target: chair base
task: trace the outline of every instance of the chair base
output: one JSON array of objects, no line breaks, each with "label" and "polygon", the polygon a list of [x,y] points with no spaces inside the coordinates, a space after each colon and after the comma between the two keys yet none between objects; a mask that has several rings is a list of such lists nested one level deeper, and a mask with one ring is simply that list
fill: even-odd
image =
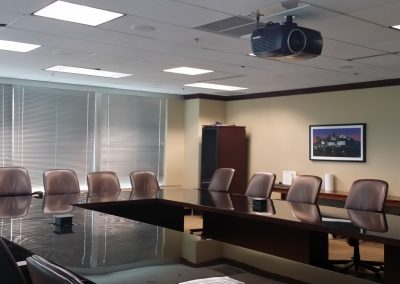
[{"label": "chair base", "polygon": [[357,277],[363,275],[360,273],[362,269],[373,272],[375,278],[381,278],[384,272],[384,266],[382,262],[372,261],[365,261],[357,260],[359,261],[353,259],[352,261],[344,260],[331,260],[330,263],[334,269],[335,270],[337,270],[342,273],[348,273],[351,268],[354,268],[354,271]]}]

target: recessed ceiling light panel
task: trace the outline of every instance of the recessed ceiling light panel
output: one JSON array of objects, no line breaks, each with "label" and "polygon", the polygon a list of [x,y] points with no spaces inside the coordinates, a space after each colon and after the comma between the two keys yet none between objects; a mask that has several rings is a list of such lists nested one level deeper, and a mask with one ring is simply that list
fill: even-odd
[{"label": "recessed ceiling light panel", "polygon": [[109,11],[90,7],[71,3],[63,1],[56,1],[47,6],[40,10],[34,13],[34,15],[72,22],[77,23],[93,26],[96,26],[112,20],[125,15],[123,14]]},{"label": "recessed ceiling light panel", "polygon": [[3,50],[19,52],[28,52],[35,49],[40,47],[41,45],[30,44],[26,43],[12,41],[0,40],[0,49]]},{"label": "recessed ceiling light panel", "polygon": [[202,88],[219,90],[228,91],[234,91],[243,90],[247,89],[247,88],[232,86],[216,84],[207,83],[199,82],[197,83],[187,84],[184,86],[193,87]]},{"label": "recessed ceiling light panel", "polygon": [[168,72],[180,74],[189,75],[199,75],[213,72],[215,71],[210,70],[202,69],[187,67],[176,67],[178,68],[165,69],[164,72]]},{"label": "recessed ceiling light panel", "polygon": [[120,78],[130,76],[133,74],[120,73],[93,69],[92,69],[76,67],[59,65],[54,66],[49,68],[44,69],[50,71],[54,71],[58,72],[86,75],[103,77],[112,78]]},{"label": "recessed ceiling light panel", "polygon": [[392,28],[400,30],[400,25],[395,25],[390,27],[392,27]]}]

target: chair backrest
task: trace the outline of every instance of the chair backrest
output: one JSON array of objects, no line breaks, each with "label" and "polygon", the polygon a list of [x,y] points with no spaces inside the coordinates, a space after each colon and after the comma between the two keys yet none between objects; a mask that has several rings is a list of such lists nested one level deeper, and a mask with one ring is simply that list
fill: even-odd
[{"label": "chair backrest", "polygon": [[37,255],[30,256],[26,259],[29,272],[33,284],[42,284],[46,283],[59,284],[81,284],[85,283],[76,276],[67,270],[50,262],[46,259]]},{"label": "chair backrest", "polygon": [[0,262],[1,278],[1,282],[4,283],[22,284],[26,284],[25,278],[24,277],[21,271],[17,265],[15,260],[3,239],[0,236]]},{"label": "chair backrest", "polygon": [[44,171],[43,175],[44,189],[46,194],[62,194],[79,193],[80,191],[79,182],[75,171],[68,169],[53,169]]},{"label": "chair backrest", "polygon": [[27,195],[31,195],[32,191],[30,178],[26,169],[21,167],[4,167],[0,169],[0,196],[14,196]]},{"label": "chair backrest", "polygon": [[350,209],[369,211],[381,212],[383,211],[388,190],[388,184],[386,181],[375,179],[360,179],[353,182],[348,195],[346,199],[345,208]]},{"label": "chair backrest", "polygon": [[235,170],[231,168],[217,168],[212,177],[209,185],[207,189],[211,191],[228,191],[234,174]]},{"label": "chair backrest", "polygon": [[289,189],[286,200],[288,201],[295,202],[307,203],[312,204],[316,204],[321,187],[322,182],[321,178],[317,176],[307,175],[301,175],[294,179],[292,184]]},{"label": "chair backrest", "polygon": [[119,193],[121,190],[119,180],[117,175],[115,172],[107,171],[103,171],[101,172],[92,172],[87,175],[88,191],[89,196],[98,195],[105,195]]},{"label": "chair backrest", "polygon": [[270,198],[275,181],[276,177],[276,175],[272,173],[266,172],[256,172],[251,178],[246,190],[245,195],[253,197],[255,197]]},{"label": "chair backrest", "polygon": [[130,173],[130,179],[132,187],[132,191],[133,195],[138,196],[146,196],[151,197],[155,195],[159,189],[159,184],[156,176],[153,172],[149,171],[135,171]]}]

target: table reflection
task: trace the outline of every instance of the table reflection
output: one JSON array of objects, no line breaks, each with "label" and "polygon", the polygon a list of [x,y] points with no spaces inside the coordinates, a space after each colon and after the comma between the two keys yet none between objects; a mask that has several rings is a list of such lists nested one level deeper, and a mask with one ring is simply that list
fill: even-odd
[{"label": "table reflection", "polygon": [[355,210],[350,210],[349,208],[348,213],[349,217],[352,223],[353,224],[358,227],[362,229],[374,232],[387,232],[388,228],[385,214],[384,213]]},{"label": "table reflection", "polygon": [[43,212],[46,213],[66,213],[70,212],[74,210],[74,206],[71,204],[75,204],[78,202],[80,194],[76,193],[77,194],[69,194],[45,195],[43,202]]},{"label": "table reflection", "polygon": [[104,193],[99,193],[90,195],[87,196],[86,203],[95,203],[106,202],[117,201],[121,193],[122,192],[112,192],[108,193],[106,192],[102,192]]},{"label": "table reflection", "polygon": [[28,213],[28,210],[30,206],[32,198],[31,196],[14,196],[10,197],[0,197],[0,218],[16,218],[24,216]]},{"label": "table reflection", "polygon": [[294,216],[300,220],[301,222],[315,224],[320,224],[322,221],[320,211],[318,206],[313,204],[309,204],[294,202],[288,202],[288,205]]},{"label": "table reflection", "polygon": [[224,192],[213,191],[205,190],[200,190],[199,192],[198,190],[200,205],[204,206],[213,207],[221,209],[233,209],[233,205],[230,197],[228,193]]}]

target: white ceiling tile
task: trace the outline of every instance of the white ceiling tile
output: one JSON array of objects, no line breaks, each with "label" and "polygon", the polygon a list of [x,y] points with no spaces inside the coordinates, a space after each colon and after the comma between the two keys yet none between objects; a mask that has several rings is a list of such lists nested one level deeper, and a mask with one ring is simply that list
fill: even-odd
[{"label": "white ceiling tile", "polygon": [[240,15],[252,12],[256,12],[258,8],[261,9],[270,6],[280,6],[281,0],[271,0],[267,1],[263,0],[217,0],[219,1],[211,0],[204,0],[200,1],[196,0],[177,0],[177,2],[183,2],[195,6],[203,7],[209,9],[225,13],[228,13],[232,15]]},{"label": "white ceiling tile", "polygon": [[8,12],[3,10],[1,11],[0,12],[0,24],[8,24],[13,22],[17,20],[22,17],[23,17],[23,14],[13,13],[15,12]]},{"label": "white ceiling tile", "polygon": [[53,0],[28,0],[30,1],[22,0],[2,0],[1,3],[1,9],[4,11],[16,12],[22,14],[30,14],[37,11],[55,1]]},{"label": "white ceiling tile", "polygon": [[308,0],[304,2],[314,5],[331,10],[338,11],[344,13],[349,13],[370,8],[397,2],[399,0],[350,0],[352,1],[344,0],[334,0],[336,1],[328,0]]},{"label": "white ceiling tile", "polygon": [[[78,4],[85,5],[96,8],[104,9],[116,12],[133,15],[142,15],[151,14],[152,10],[156,9],[156,7],[172,0],[111,0],[113,1],[107,0],[68,0],[70,2]],[[148,18],[154,18],[153,16]]]},{"label": "white ceiling tile", "polygon": [[400,40],[392,40],[394,41],[381,42],[377,42],[373,44],[370,45],[371,48],[374,48],[378,50],[381,50],[389,52],[400,52]]},{"label": "white ceiling tile", "polygon": [[[250,43],[248,39],[246,40],[219,35],[189,28],[182,27],[170,24],[156,22],[133,16],[127,16],[103,25],[104,29],[123,32],[132,35],[173,43],[179,43],[195,47],[199,47],[218,50],[226,52],[232,52],[245,53],[249,51],[250,47]],[[145,32],[135,29],[142,26],[148,26],[156,28],[153,31]]]},{"label": "white ceiling tile", "polygon": [[400,23],[399,15],[400,7],[400,2],[396,1],[395,3],[388,4],[377,7],[373,7],[352,13],[353,16],[368,20],[369,21],[381,24],[385,26],[399,25]]},{"label": "white ceiling tile", "polygon": [[173,1],[168,1],[156,6],[148,13],[144,13],[143,16],[148,18],[150,17],[158,20],[164,22],[187,27],[195,27],[226,18],[231,15],[225,13],[217,12],[212,10],[200,7],[189,5],[184,3],[180,3]]},{"label": "white ceiling tile", "polygon": [[368,47],[368,45],[376,43],[377,41],[382,42],[390,41],[399,36],[399,33],[393,29],[388,28],[375,25],[376,24],[369,23],[353,18],[345,16],[340,16],[336,17],[321,21],[314,22],[314,28],[317,27],[324,37],[335,40],[361,45]]},{"label": "white ceiling tile", "polygon": [[7,40],[24,42],[29,43],[43,45],[41,46],[49,45],[54,41],[62,37],[56,35],[52,35],[39,32],[27,31],[21,30],[17,30],[13,28],[6,27],[4,28],[0,28],[0,36],[2,40]]},{"label": "white ceiling tile", "polygon": [[328,38],[324,38],[323,44],[322,55],[336,58],[341,59],[348,59],[358,57],[370,56],[380,54],[383,52],[371,48],[368,48],[339,41],[333,40]]},{"label": "white ceiling tile", "polygon": [[396,70],[400,71],[400,57],[399,55],[395,55],[389,54],[389,55],[373,57],[369,58],[365,58],[357,60],[355,61],[357,62],[364,63],[370,65],[382,67],[389,69]]},{"label": "white ceiling tile", "polygon": [[[240,39],[211,33],[191,28],[236,15],[245,15],[258,9],[264,11],[283,10],[279,0],[200,0],[67,0],[74,3],[125,13],[125,16],[96,27],[92,27],[30,15],[54,0],[3,0],[0,15],[0,21],[12,22],[7,28],[0,28],[0,39],[13,40],[41,44],[42,48],[23,54],[0,50],[0,77],[6,77],[89,85],[146,91],[182,94],[198,93],[199,89],[183,87],[185,83],[204,81],[247,87],[242,93],[262,92],[370,81],[382,79],[400,78],[400,56],[387,53],[400,51],[399,32],[384,27],[396,20],[400,4],[398,0],[306,0],[311,6],[297,10],[295,22],[302,26],[321,31],[324,41],[322,55],[313,59],[296,61],[269,59],[248,56],[250,49],[250,38]],[[109,79],[44,71],[42,69],[56,64],[73,65],[131,73],[135,75],[120,79]],[[199,76],[188,76],[164,73],[163,69],[179,66],[187,66],[214,70],[216,72]],[[284,21],[283,13],[267,19],[279,22]],[[225,95],[228,93],[203,89],[204,93]],[[137,26],[152,26],[154,31],[145,32]]]}]

